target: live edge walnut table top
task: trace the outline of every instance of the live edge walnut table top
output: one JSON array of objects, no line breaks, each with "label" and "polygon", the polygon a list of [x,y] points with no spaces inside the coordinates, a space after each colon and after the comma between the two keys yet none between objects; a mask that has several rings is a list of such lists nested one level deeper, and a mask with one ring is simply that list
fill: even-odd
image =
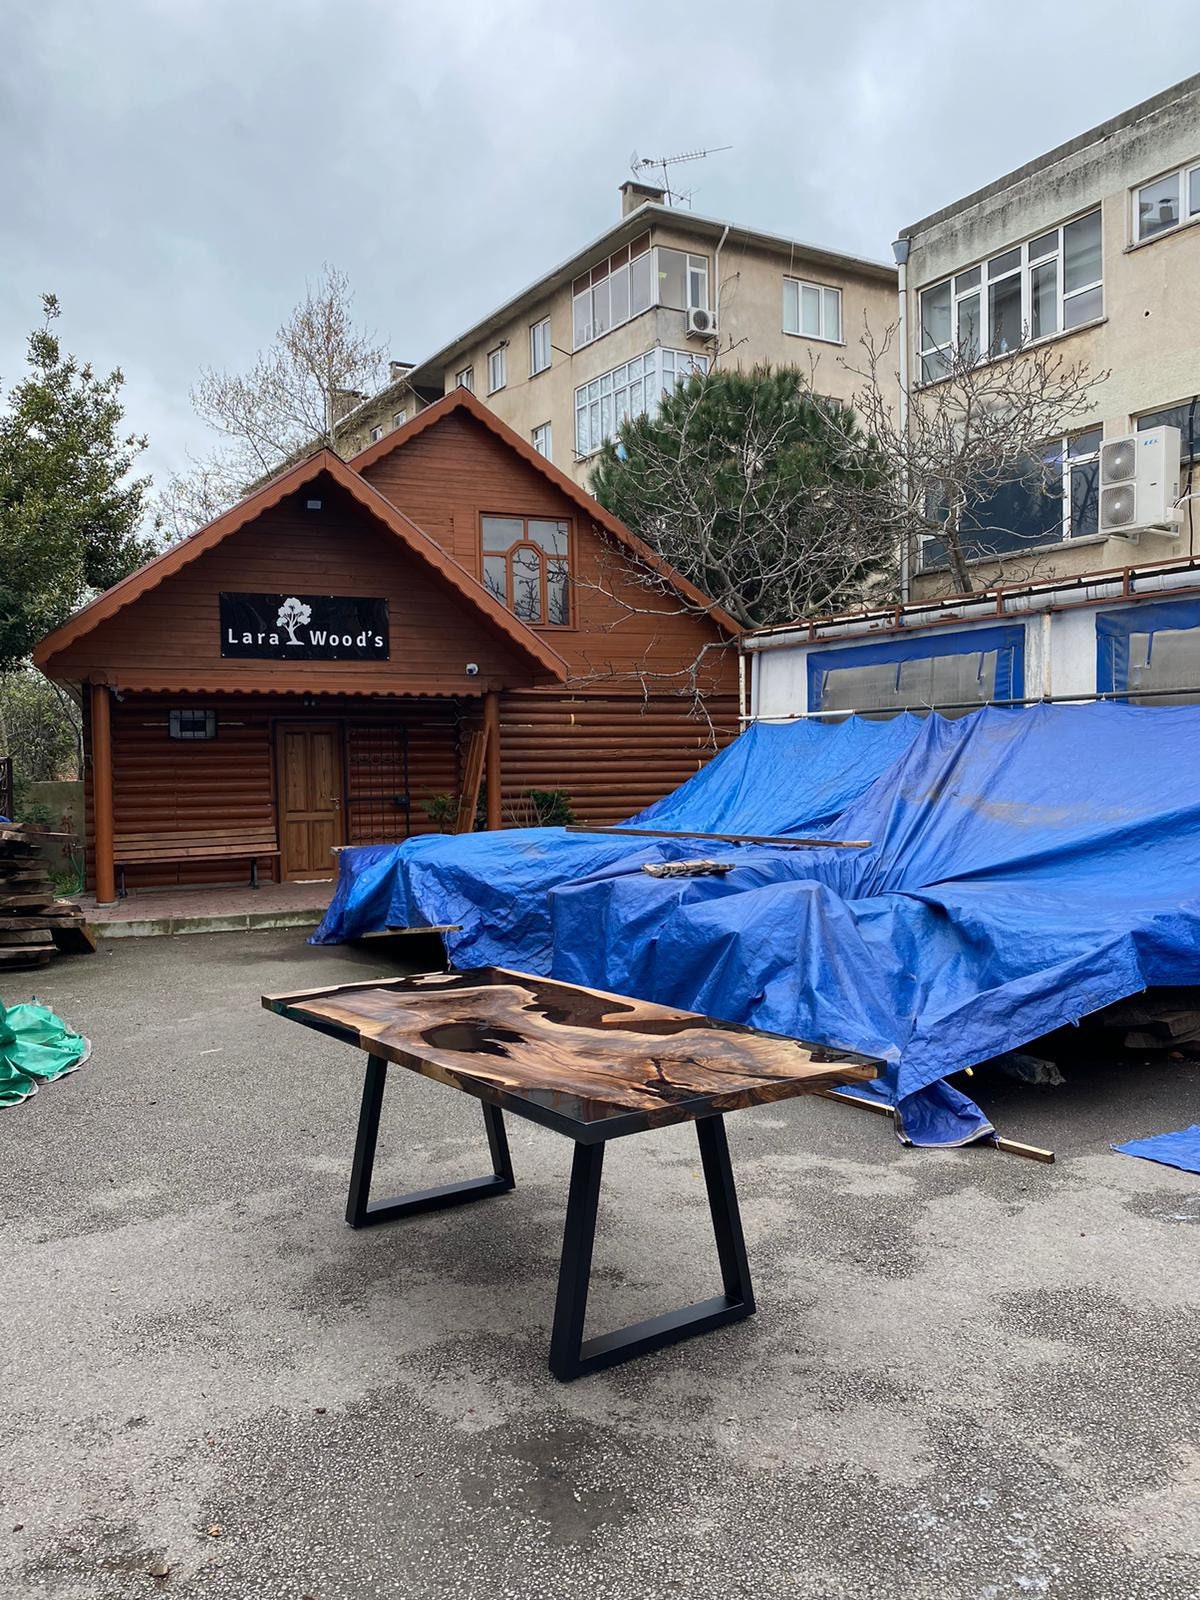
[{"label": "live edge walnut table top", "polygon": [[583,1144],[876,1078],[881,1065],[855,1053],[824,1048],[676,1009],[499,968],[378,980],[262,998],[268,1009],[493,1104],[552,1127]]},{"label": "live edge walnut table top", "polygon": [[[550,1371],[561,1380],[573,1379],[749,1317],[755,1305],[724,1125],[724,1113],[874,1077],[882,1064],[861,1056],[709,1019],[701,1015],[490,966],[472,971],[387,979],[262,998],[267,1009],[366,1051],[363,1091],[347,1200],[346,1219],[356,1230],[507,1193],[516,1186],[503,1115],[508,1110],[571,1137],[574,1148],[549,1356]],[[602,1166],[608,1139],[688,1120],[694,1123],[708,1199],[722,1287],[721,1294],[598,1337],[585,1338],[585,1320]],[[373,1202],[371,1185],[386,1078],[395,1064],[460,1089],[480,1101],[493,1171],[488,1175]]]}]

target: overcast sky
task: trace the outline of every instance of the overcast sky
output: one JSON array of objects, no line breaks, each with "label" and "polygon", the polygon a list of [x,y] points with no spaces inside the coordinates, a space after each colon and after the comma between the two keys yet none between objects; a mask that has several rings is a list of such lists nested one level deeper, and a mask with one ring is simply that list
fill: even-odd
[{"label": "overcast sky", "polygon": [[125,369],[129,423],[151,435],[150,468],[162,475],[213,442],[187,396],[200,365],[243,367],[328,260],[349,273],[361,322],[383,334],[395,358],[420,359],[614,221],[630,157],[732,143],[733,150],[678,170],[698,212],[886,260],[897,229],[1199,68],[1194,0],[1031,0],[887,3],[883,0],[671,0],[440,0],[0,0],[0,383],[12,382],[44,289],[60,295],[63,339],[84,358]]}]

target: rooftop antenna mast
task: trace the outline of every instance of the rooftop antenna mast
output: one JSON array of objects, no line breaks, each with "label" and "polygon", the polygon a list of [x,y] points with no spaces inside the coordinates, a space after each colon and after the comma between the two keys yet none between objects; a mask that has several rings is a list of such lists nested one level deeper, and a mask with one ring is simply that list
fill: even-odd
[{"label": "rooftop antenna mast", "polygon": [[652,172],[660,174],[665,198],[668,206],[679,200],[690,201],[690,194],[684,194],[672,190],[668,168],[674,165],[703,159],[711,154],[729,150],[733,146],[723,146],[688,151],[663,157],[640,158],[635,150],[632,154],[630,164],[635,177],[640,181],[645,174]]}]

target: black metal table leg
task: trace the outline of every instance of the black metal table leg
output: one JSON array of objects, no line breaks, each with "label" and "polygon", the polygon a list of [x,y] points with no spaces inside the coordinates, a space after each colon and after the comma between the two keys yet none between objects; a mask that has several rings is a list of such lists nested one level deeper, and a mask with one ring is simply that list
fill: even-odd
[{"label": "black metal table leg", "polygon": [[588,1340],[583,1337],[604,1146],[575,1144],[549,1363],[553,1375],[565,1382],[753,1315],[755,1305],[723,1119],[718,1115],[698,1120],[696,1126],[724,1292],[720,1295]]},{"label": "black metal table leg", "polygon": [[345,1220],[356,1229],[385,1222],[402,1216],[449,1207],[513,1190],[515,1182],[502,1114],[498,1107],[482,1102],[484,1123],[492,1159],[493,1175],[416,1192],[384,1201],[370,1202],[370,1191],[388,1063],[380,1057],[368,1054]]}]

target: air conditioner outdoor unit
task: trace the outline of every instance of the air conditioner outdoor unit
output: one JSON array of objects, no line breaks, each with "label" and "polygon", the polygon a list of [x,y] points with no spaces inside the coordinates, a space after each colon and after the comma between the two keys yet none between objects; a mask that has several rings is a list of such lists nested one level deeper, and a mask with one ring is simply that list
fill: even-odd
[{"label": "air conditioner outdoor unit", "polygon": [[687,312],[687,332],[689,336],[700,338],[714,338],[717,333],[717,323],[715,314],[707,309],[692,307]]},{"label": "air conditioner outdoor unit", "polygon": [[1180,496],[1180,429],[1166,426],[1103,442],[1100,452],[1099,492],[1099,531],[1103,534],[1126,536],[1148,528],[1177,533],[1182,519],[1177,503]]}]

